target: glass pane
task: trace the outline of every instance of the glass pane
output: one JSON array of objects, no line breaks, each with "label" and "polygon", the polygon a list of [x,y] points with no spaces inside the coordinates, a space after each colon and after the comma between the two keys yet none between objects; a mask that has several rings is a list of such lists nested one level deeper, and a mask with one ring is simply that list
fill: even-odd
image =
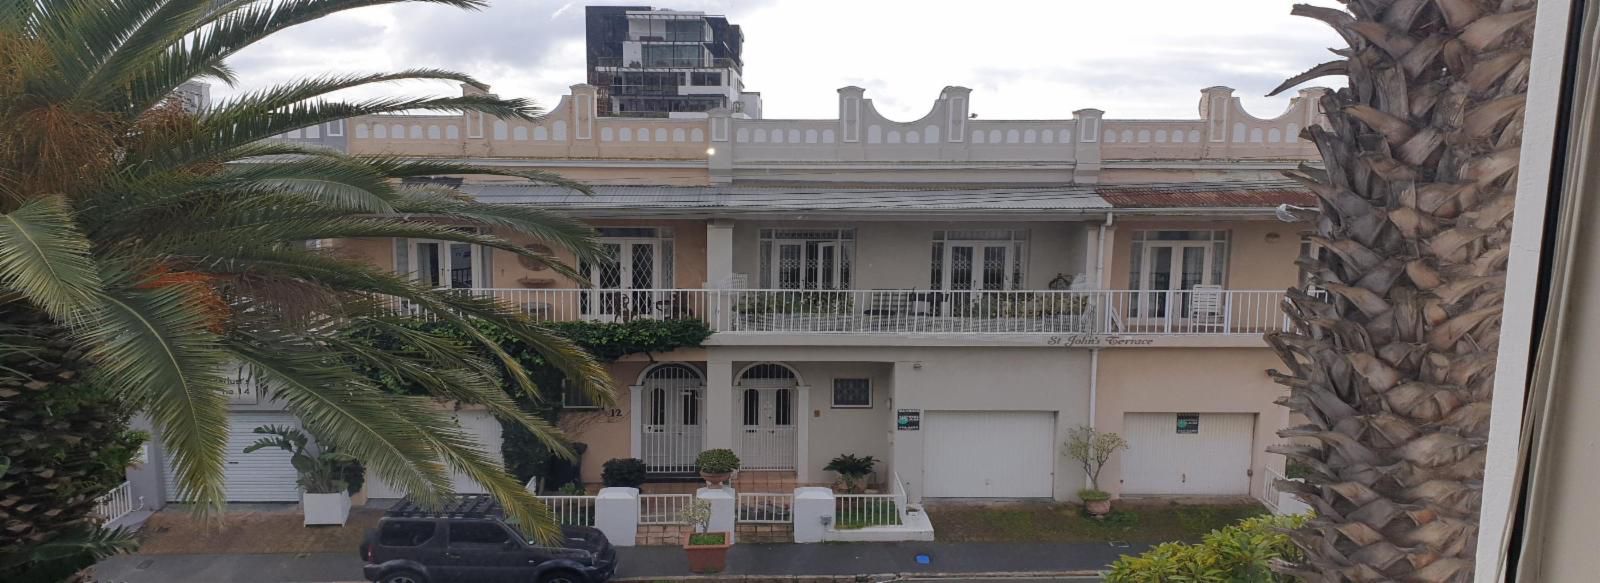
[{"label": "glass pane", "polygon": [[748,426],[755,426],[759,425],[760,415],[760,392],[754,389],[746,389],[744,393],[743,420],[743,425]]},{"label": "glass pane", "polygon": [[442,287],[440,257],[440,245],[436,243],[418,243],[417,248],[417,279],[430,288]]},{"label": "glass pane", "polygon": [[1167,290],[1172,289],[1173,280],[1172,267],[1173,247],[1159,246],[1150,249],[1151,262],[1149,280],[1149,289],[1155,293],[1145,294],[1146,302],[1146,316],[1164,317],[1166,313]]},{"label": "glass pane", "polygon": [[930,275],[930,289],[943,289],[943,244],[935,242],[932,246],[932,251]]},{"label": "glass pane", "polygon": [[1007,251],[1005,247],[987,246],[983,248],[982,289],[987,290],[1004,290],[1006,286]]},{"label": "glass pane", "polygon": [[775,408],[774,417],[775,425],[780,426],[789,426],[793,424],[792,419],[792,391],[788,389],[781,389],[775,392],[774,402]]},{"label": "glass pane", "polygon": [[819,247],[819,272],[820,277],[818,282],[821,289],[838,289],[836,280],[837,258],[837,247],[831,243]]},{"label": "glass pane", "polygon": [[1142,264],[1144,257],[1144,247],[1142,243],[1135,242],[1131,244],[1131,264],[1129,289],[1134,290],[1142,289]]},{"label": "glass pane", "polygon": [[693,426],[698,425],[698,407],[697,392],[692,390],[683,390],[681,397],[681,405],[682,423],[686,426]]},{"label": "glass pane", "polygon": [[650,424],[655,425],[664,425],[666,417],[666,400],[665,389],[657,388],[651,391]]},{"label": "glass pane", "polygon": [[799,289],[802,281],[802,248],[800,244],[779,244],[778,273],[778,287],[782,289]]},{"label": "glass pane", "polygon": [[1215,285],[1223,285],[1226,271],[1227,259],[1227,244],[1224,240],[1213,243],[1213,248],[1211,272],[1211,279],[1205,283]]},{"label": "glass pane", "polygon": [[472,245],[463,243],[450,243],[449,269],[450,287],[454,289],[469,288],[474,287],[473,274],[473,252]]},{"label": "glass pane", "polygon": [[631,267],[630,288],[635,289],[647,290],[654,289],[655,245],[646,243],[631,244]]},{"label": "glass pane", "polygon": [[973,285],[974,257],[974,247],[961,245],[955,245],[950,248],[951,262],[950,290],[971,290]]},{"label": "glass pane", "polygon": [[617,289],[622,287],[620,261],[621,245],[616,243],[601,243],[601,250],[602,256],[596,265],[597,271],[593,276],[595,287],[607,289]]},{"label": "glass pane", "polygon": [[1192,289],[1197,285],[1204,285],[1205,269],[1204,265],[1206,249],[1198,247],[1183,247],[1182,252],[1182,271],[1180,285],[1180,289],[1187,290]]},{"label": "glass pane", "polygon": [[774,285],[772,274],[773,269],[772,242],[763,240],[760,244],[760,254],[759,287],[763,289],[772,289]]}]

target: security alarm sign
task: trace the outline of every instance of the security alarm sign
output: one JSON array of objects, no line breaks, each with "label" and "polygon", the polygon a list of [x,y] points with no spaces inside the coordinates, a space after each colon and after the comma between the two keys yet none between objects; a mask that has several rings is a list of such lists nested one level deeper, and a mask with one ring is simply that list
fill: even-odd
[{"label": "security alarm sign", "polygon": [[920,430],[920,421],[922,411],[917,409],[899,409],[897,412],[897,429],[903,431],[915,431]]},{"label": "security alarm sign", "polygon": [[1176,434],[1198,434],[1199,430],[1199,418],[1198,414],[1180,414],[1176,416]]}]

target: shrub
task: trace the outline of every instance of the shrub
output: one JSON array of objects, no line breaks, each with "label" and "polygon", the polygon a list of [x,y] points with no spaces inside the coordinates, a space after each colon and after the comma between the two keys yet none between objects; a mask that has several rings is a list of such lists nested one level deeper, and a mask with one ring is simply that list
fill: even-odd
[{"label": "shrub", "polygon": [[1081,500],[1085,502],[1092,502],[1110,500],[1110,494],[1102,490],[1092,489],[1083,489],[1078,491],[1078,495]]},{"label": "shrub", "polygon": [[1066,454],[1077,461],[1090,479],[1091,490],[1100,491],[1098,479],[1104,466],[1113,454],[1128,447],[1127,441],[1118,434],[1109,432],[1100,432],[1086,426],[1079,426],[1071,431],[1066,446]]},{"label": "shrub", "polygon": [[627,487],[638,488],[646,482],[646,466],[642,460],[635,458],[614,458],[604,463],[602,470],[602,483],[608,487]]},{"label": "shrub", "polygon": [[719,474],[730,473],[740,468],[741,461],[731,449],[711,449],[703,451],[698,457],[696,464],[700,472],[711,474]]},{"label": "shrub", "polygon": [[839,475],[846,490],[850,492],[857,492],[861,490],[865,479],[873,470],[877,460],[872,456],[863,456],[859,457],[852,454],[841,454],[831,460],[829,464],[824,467],[824,471],[833,471]]},{"label": "shrub", "polygon": [[1275,560],[1298,561],[1301,553],[1283,531],[1300,526],[1308,517],[1300,515],[1280,516],[1264,515],[1245,519],[1237,524],[1213,531],[1205,536],[1201,544],[1167,543],[1159,545],[1140,555],[1122,557],[1114,563],[1105,580],[1109,583],[1159,583],[1177,581],[1200,583],[1275,583],[1293,581],[1289,576],[1273,573],[1269,567]]}]

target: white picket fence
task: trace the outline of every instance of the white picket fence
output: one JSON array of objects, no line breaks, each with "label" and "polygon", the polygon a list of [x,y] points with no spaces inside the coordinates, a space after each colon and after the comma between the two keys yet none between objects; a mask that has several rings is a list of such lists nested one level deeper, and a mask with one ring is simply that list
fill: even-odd
[{"label": "white picket fence", "polygon": [[740,523],[772,523],[785,524],[793,522],[794,518],[793,513],[794,497],[793,493],[738,493],[736,521]]},{"label": "white picket fence", "polygon": [[540,496],[539,498],[548,506],[552,514],[560,524],[579,526],[595,526],[595,496]]},{"label": "white picket fence", "polygon": [[658,524],[685,524],[684,515],[694,501],[694,495],[688,494],[640,494],[639,499],[639,524],[643,525]]},{"label": "white picket fence", "polygon": [[138,508],[131,491],[131,483],[124,481],[109,492],[97,499],[94,515],[104,523],[109,523],[125,516]]}]

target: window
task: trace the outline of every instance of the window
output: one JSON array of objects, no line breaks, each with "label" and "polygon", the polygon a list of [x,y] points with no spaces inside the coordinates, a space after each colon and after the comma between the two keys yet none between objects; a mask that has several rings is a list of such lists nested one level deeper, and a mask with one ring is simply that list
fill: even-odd
[{"label": "window", "polygon": [[699,45],[645,44],[642,48],[643,66],[670,66],[677,67],[702,66],[704,49]]},{"label": "window", "polygon": [[581,390],[573,383],[569,383],[567,379],[562,379],[561,383],[562,389],[562,404],[565,409],[595,409],[599,407],[588,394]]},{"label": "window", "polygon": [[702,42],[708,40],[704,34],[706,27],[701,19],[692,20],[669,20],[665,22],[666,40],[681,42]]},{"label": "window", "polygon": [[460,545],[488,545],[499,546],[510,540],[509,533],[500,525],[494,522],[482,521],[460,521],[450,523],[450,542],[451,546]]},{"label": "window", "polygon": [[855,240],[853,229],[760,229],[760,286],[764,289],[850,289],[852,277],[851,270]]},{"label": "window", "polygon": [[862,378],[833,379],[832,408],[872,408],[870,379]]},{"label": "window", "polygon": [[1027,230],[1002,230],[935,231],[933,238],[930,271],[930,288],[954,291],[997,290],[1019,289],[1023,287]]},{"label": "window", "polygon": [[1219,289],[1225,284],[1228,250],[1228,231],[1192,231],[1154,230],[1134,232],[1130,252],[1129,289],[1149,293],[1138,294],[1138,301],[1129,308],[1130,316],[1166,317],[1169,306],[1183,314],[1189,313],[1191,291],[1200,288]]},{"label": "window", "polygon": [[378,545],[392,547],[416,547],[427,543],[435,534],[435,523],[430,521],[389,521],[383,523],[380,530]]},{"label": "window", "polygon": [[448,241],[396,238],[395,267],[398,272],[409,274],[413,280],[435,289],[447,288],[458,289],[489,287],[489,254],[479,245]]},{"label": "window", "polygon": [[693,72],[691,75],[691,85],[696,86],[720,86],[722,83],[722,74],[719,72]]},{"label": "window", "polygon": [[[1311,240],[1310,236],[1302,236],[1300,240],[1300,251],[1299,256],[1301,261],[1314,261],[1321,260],[1326,253],[1325,248]],[[1299,285],[1304,290],[1311,291],[1315,290],[1315,280],[1316,274],[1302,266],[1299,272]]]}]

